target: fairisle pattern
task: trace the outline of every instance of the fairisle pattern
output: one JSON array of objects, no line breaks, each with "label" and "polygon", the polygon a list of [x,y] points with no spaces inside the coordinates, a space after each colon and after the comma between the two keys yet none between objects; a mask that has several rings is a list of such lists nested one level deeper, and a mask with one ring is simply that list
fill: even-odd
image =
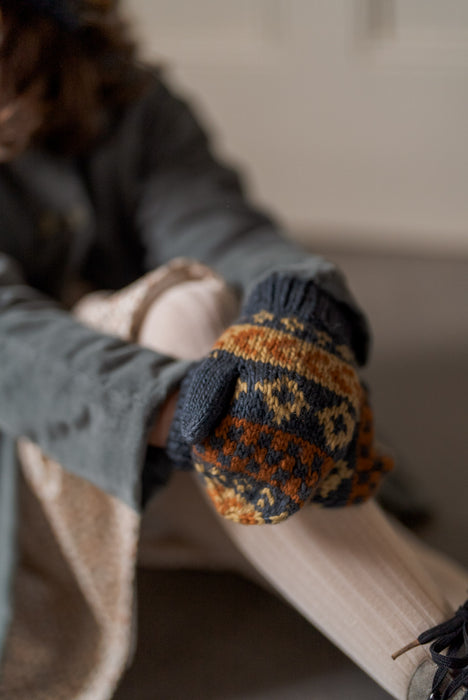
[{"label": "fairisle pattern", "polygon": [[[389,460],[378,457],[373,447],[372,415],[368,404],[366,391],[360,383],[346,335],[336,324],[339,317],[324,306],[334,304],[309,284],[286,280],[286,295],[284,281],[276,277],[267,281],[260,297],[269,307],[258,309],[248,301],[243,318],[223,334],[206,360],[195,370],[185,397],[181,423],[184,436],[195,444],[192,451],[194,463],[218,512],[229,519],[246,524],[280,522],[311,500],[325,506],[340,506],[364,501],[373,494],[382,476],[391,466]],[[310,324],[310,316],[319,312],[319,316]]]},{"label": "fairisle pattern", "polygon": [[337,461],[328,475],[323,481],[312,498],[312,502],[327,507],[339,507],[363,503],[375,495],[382,479],[393,467],[393,460],[388,456],[380,454],[375,446],[375,439],[372,410],[369,401],[367,389],[362,385],[360,419],[345,459]]}]

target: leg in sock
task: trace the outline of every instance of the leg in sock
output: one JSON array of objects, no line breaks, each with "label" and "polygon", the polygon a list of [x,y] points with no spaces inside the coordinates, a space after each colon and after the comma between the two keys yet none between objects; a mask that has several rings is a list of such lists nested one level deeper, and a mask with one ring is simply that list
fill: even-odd
[{"label": "leg in sock", "polygon": [[307,507],[285,522],[272,527],[246,528],[227,522],[223,525],[249,561],[254,562],[261,572],[297,609],[394,697],[405,698],[409,681],[416,667],[425,657],[426,651],[420,646],[393,662],[391,655],[428,628],[450,616],[451,609],[408,542],[400,536],[374,501],[361,506],[333,511]]},{"label": "leg in sock", "polygon": [[[445,596],[450,593],[451,603],[464,594],[468,583],[468,574],[445,558],[433,553],[399,527],[394,527],[376,504],[371,502],[361,506],[335,510],[307,507],[285,522],[272,526],[248,527],[217,519],[223,529],[247,559],[273,587],[394,697],[405,699],[409,682],[416,668],[427,655],[426,649],[418,647],[394,661],[390,656],[426,629],[452,615]],[[213,297],[213,289],[203,281],[184,284],[163,294],[153,305],[142,328],[141,343],[176,356],[195,357],[204,355],[222,331],[227,315],[216,306],[225,304],[221,287]],[[183,503],[176,498],[172,503],[179,511],[178,523],[184,522]],[[233,559],[233,566],[248,574],[249,569]],[[189,517],[185,520],[189,539],[192,525]],[[193,475],[184,475],[180,478],[194,482]],[[203,541],[203,547],[210,547],[208,536]]]}]

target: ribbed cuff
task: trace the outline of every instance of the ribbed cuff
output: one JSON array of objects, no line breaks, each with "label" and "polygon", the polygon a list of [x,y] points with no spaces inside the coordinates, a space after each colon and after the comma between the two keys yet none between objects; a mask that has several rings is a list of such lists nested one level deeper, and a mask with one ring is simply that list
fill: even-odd
[{"label": "ribbed cuff", "polygon": [[353,346],[353,325],[344,307],[338,303],[312,281],[301,279],[279,272],[274,272],[258,284],[251,293],[245,303],[242,312],[242,316],[251,316],[261,310],[268,310],[276,317],[292,316],[308,324],[316,324],[320,322],[337,342],[344,343],[351,347]]}]

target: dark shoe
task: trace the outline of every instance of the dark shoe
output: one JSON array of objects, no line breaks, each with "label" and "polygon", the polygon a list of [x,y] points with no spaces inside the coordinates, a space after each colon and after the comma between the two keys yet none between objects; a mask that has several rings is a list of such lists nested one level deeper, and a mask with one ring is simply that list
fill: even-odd
[{"label": "dark shoe", "polygon": [[465,690],[461,688],[450,695],[445,695],[445,691],[432,691],[434,677],[437,672],[438,668],[432,661],[426,660],[418,667],[411,680],[408,690],[407,700],[439,700],[447,698],[451,700],[464,700],[468,697]]},{"label": "dark shoe", "polygon": [[432,659],[423,662],[417,669],[411,680],[407,696],[408,700],[468,700],[468,599],[456,612],[452,618],[428,630],[420,635],[417,641],[394,655],[394,659],[414,646],[431,643],[429,649]]}]

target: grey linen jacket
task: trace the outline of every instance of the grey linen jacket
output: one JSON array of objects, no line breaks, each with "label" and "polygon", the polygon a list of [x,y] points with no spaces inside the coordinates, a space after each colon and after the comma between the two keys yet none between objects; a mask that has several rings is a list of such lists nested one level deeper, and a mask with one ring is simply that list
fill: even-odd
[{"label": "grey linen jacket", "polygon": [[96,288],[119,289],[153,268],[181,255],[209,264],[243,295],[254,282],[274,268],[292,268],[298,276],[312,278],[347,310],[355,328],[354,347],[361,361],[365,358],[368,339],[366,322],[356,306],[339,271],[331,263],[305,252],[284,237],[270,218],[249,204],[236,173],[213,157],[208,138],[187,104],[174,95],[155,72],[144,95],[113,122],[102,139],[82,159],[64,159],[40,150],[31,150],[12,163],[0,165],[0,654],[11,614],[11,592],[14,579],[16,506],[18,471],[15,442],[20,435],[30,438],[68,470],[83,477],[136,509],[140,507],[141,472],[145,461],[148,431],[165,396],[179,384],[188,364],[96,332],[75,321],[64,304],[64,289],[76,279],[84,280]]}]

